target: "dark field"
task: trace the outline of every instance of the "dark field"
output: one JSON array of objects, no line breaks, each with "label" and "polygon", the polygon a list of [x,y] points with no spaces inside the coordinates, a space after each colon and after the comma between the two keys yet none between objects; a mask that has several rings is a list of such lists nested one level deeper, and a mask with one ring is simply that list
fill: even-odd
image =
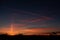
[{"label": "dark field", "polygon": [[37,36],[39,35],[24,35],[20,34],[12,36],[5,34],[1,34],[0,36],[0,40],[59,40],[60,36],[54,35],[48,35],[50,36],[44,35],[46,36],[41,35]]}]

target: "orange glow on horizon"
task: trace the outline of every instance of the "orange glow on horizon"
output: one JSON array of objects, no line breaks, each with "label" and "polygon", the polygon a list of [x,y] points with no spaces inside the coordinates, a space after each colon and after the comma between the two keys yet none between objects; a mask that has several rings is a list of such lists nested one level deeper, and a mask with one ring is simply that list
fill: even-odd
[{"label": "orange glow on horizon", "polygon": [[10,30],[8,34],[10,35],[14,35],[13,26],[13,24],[11,24],[11,26]]},{"label": "orange glow on horizon", "polygon": [[10,27],[0,28],[0,33],[7,33],[9,35],[14,35],[18,34],[29,35],[35,35],[33,34],[38,35],[42,34],[40,33],[52,32],[50,31],[55,31],[57,29],[51,28],[34,28],[30,29],[26,28],[22,28],[16,27],[12,24],[11,23]]}]

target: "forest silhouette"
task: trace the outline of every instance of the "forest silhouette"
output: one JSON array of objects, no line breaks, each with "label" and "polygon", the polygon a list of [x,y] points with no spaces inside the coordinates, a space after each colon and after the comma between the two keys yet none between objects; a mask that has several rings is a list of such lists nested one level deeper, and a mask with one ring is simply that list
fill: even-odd
[{"label": "forest silhouette", "polygon": [[50,35],[26,35],[20,34],[12,35],[4,34],[0,34],[0,40],[31,40],[29,39],[34,40],[42,40],[49,39],[47,40],[52,39],[50,40],[54,39],[52,40],[57,39],[60,37],[58,34],[57,36],[57,32],[51,32]]}]

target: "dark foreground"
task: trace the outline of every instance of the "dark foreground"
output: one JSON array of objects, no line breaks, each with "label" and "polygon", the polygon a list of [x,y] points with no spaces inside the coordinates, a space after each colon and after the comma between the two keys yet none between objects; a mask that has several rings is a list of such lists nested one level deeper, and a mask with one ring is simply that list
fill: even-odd
[{"label": "dark foreground", "polygon": [[25,35],[21,35],[21,34],[13,36],[10,36],[6,34],[1,34],[0,36],[0,40],[59,40],[60,36],[54,35],[55,36],[52,35],[48,36],[38,35],[40,36],[33,35],[29,36]]}]

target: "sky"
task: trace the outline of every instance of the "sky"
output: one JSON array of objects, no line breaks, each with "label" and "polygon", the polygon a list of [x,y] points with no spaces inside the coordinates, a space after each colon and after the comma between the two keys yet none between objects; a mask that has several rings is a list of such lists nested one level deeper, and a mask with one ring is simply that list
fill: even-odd
[{"label": "sky", "polygon": [[[0,30],[2,30],[4,32],[4,30],[6,30],[5,33],[7,30],[9,30],[10,27],[11,27],[11,24],[13,24],[14,25],[14,28],[15,28],[14,31],[18,33],[18,31],[21,32],[21,30],[25,29],[24,30],[28,30],[27,32],[26,31],[22,31],[22,33],[25,33],[26,32],[27,33],[27,32],[32,32],[31,30],[33,30],[33,32],[36,32],[37,33],[37,32],[40,33],[40,32],[45,32],[46,31],[46,32],[59,31],[60,28],[60,5],[59,5],[60,4],[59,1],[32,1],[32,0],[29,0],[29,1],[28,0],[23,0],[22,1],[20,0],[19,2],[18,0],[0,0]],[[30,30],[30,31],[29,31]],[[47,31],[48,30],[48,31]]]}]

